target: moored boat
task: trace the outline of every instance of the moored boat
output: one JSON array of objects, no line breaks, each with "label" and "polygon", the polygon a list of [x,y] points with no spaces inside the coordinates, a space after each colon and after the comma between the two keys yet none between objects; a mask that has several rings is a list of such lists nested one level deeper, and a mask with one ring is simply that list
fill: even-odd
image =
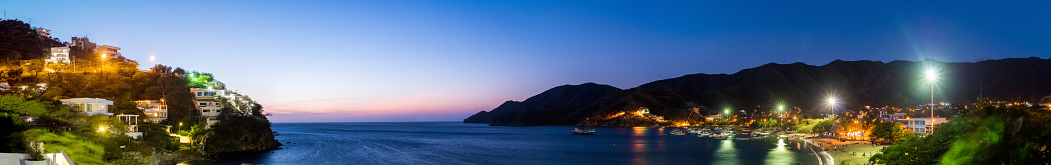
[{"label": "moored boat", "polygon": [[579,128],[576,128],[572,129],[573,134],[578,135],[595,135],[595,129],[589,129]]},{"label": "moored boat", "polygon": [[686,133],[680,129],[673,129],[669,131],[669,134],[674,135],[685,135]]}]

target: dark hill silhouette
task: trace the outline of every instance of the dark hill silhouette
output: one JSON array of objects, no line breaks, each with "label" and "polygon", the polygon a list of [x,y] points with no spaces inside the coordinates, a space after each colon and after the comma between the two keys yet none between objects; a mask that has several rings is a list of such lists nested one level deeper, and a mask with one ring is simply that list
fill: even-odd
[{"label": "dark hill silhouette", "polygon": [[508,101],[488,112],[482,111],[464,120],[465,123],[488,123],[492,125],[553,125],[574,124],[580,120],[563,120],[563,116],[567,115],[577,108],[587,105],[613,91],[617,91],[621,89],[611,86],[592,83],[585,83],[578,85],[564,85],[553,88],[531,97],[522,102]]},{"label": "dark hill silhouette", "polygon": [[[1032,58],[1013,58],[976,62],[952,63],[929,60],[919,61],[894,61],[886,63],[875,61],[846,61],[836,60],[821,66],[814,66],[801,63],[783,64],[772,63],[749,69],[745,69],[733,74],[694,74],[647,83],[635,88],[624,90],[615,89],[600,98],[586,97],[550,97],[548,93],[568,86],[560,86],[521,102],[510,101],[489,112],[480,112],[464,121],[494,125],[597,125],[618,126],[630,121],[615,120],[599,121],[586,119],[601,119],[620,112],[634,111],[640,107],[648,107],[652,113],[674,121],[684,119],[692,107],[701,108],[701,114],[709,114],[708,107],[729,108],[734,110],[763,111],[771,109],[778,100],[812,113],[821,113],[827,95],[837,95],[843,108],[849,110],[867,106],[879,107],[883,106],[914,107],[930,101],[930,88],[923,83],[923,72],[927,65],[939,66],[941,75],[937,86],[935,102],[970,103],[981,97],[1000,100],[1035,101],[1051,93],[1051,63],[1051,59]],[[595,96],[602,92],[594,92],[587,96]]]}]

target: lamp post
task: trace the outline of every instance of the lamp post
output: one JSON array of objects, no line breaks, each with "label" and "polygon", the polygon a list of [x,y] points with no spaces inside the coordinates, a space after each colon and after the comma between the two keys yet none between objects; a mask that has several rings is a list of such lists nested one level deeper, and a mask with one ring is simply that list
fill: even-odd
[{"label": "lamp post", "polygon": [[828,105],[830,108],[830,116],[833,115],[834,115],[834,109],[837,103],[838,99],[834,96],[833,97],[829,97],[826,101]]},{"label": "lamp post", "polygon": [[935,105],[934,102],[934,85],[937,80],[937,73],[938,72],[933,69],[929,68],[925,71],[926,82],[930,85],[931,91],[931,99],[930,103],[931,117],[931,128],[930,132],[932,136],[935,123],[934,112]]},{"label": "lamp post", "polygon": [[831,119],[831,116],[834,115],[834,109],[837,103],[837,98],[834,96],[827,98],[827,103],[830,108],[830,116],[829,114],[828,118]]},{"label": "lamp post", "polygon": [[778,108],[778,112],[781,113],[779,119],[780,117],[779,126],[780,124],[782,128],[784,125],[783,121],[784,119],[785,114],[784,113],[784,107],[783,105],[779,105]]}]

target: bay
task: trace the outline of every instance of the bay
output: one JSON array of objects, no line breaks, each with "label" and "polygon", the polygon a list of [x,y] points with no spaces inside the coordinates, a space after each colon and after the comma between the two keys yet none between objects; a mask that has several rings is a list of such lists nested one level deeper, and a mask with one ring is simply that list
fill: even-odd
[{"label": "bay", "polygon": [[575,127],[557,126],[542,126],[524,127],[492,126],[454,122],[378,122],[374,123],[275,123],[272,128],[280,134],[277,139],[283,143],[282,149],[264,153],[242,155],[222,161],[193,161],[181,163],[191,165],[235,165],[243,163],[262,164],[795,164],[820,164],[817,155],[801,141],[770,138],[758,140],[719,140],[691,135],[669,135],[668,131],[675,128],[624,127],[610,128],[596,128],[597,135],[573,135],[569,130]]}]

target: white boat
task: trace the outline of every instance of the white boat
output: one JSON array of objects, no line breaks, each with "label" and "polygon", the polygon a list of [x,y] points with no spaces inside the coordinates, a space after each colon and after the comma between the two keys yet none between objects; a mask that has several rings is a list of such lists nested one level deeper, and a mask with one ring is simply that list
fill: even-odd
[{"label": "white boat", "polygon": [[703,132],[705,130],[701,128],[689,128],[688,130],[687,128],[687,133],[692,134],[699,134]]},{"label": "white boat", "polygon": [[685,135],[686,133],[680,129],[673,129],[669,131],[669,134],[674,135]]},{"label": "white boat", "polygon": [[701,137],[706,137],[711,135],[710,133],[706,132],[701,132],[696,136]]},{"label": "white boat", "polygon": [[595,129],[587,129],[579,128],[576,128],[572,129],[573,134],[578,135],[595,135]]}]

